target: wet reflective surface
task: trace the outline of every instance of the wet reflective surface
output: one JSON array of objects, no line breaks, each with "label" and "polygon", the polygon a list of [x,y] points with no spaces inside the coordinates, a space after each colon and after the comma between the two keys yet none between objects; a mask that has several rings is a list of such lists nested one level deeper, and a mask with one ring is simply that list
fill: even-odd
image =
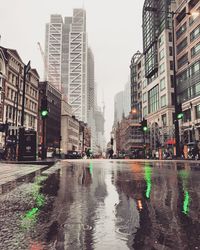
[{"label": "wet reflective surface", "polygon": [[48,178],[44,177],[38,181],[34,190],[36,203],[25,212],[21,222],[21,233],[26,240],[26,245],[21,244],[17,249],[67,249],[71,250],[88,249],[146,249],[200,249],[200,164],[165,162],[146,162],[124,161],[92,160],[86,161],[61,162],[59,170],[52,174]]}]

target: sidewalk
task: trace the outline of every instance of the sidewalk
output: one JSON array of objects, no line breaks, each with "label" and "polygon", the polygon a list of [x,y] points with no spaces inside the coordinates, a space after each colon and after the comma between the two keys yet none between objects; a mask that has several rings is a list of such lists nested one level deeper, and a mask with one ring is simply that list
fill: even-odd
[{"label": "sidewalk", "polygon": [[44,160],[28,161],[14,161],[0,160],[0,165],[1,163],[6,164],[16,164],[14,165],[18,164],[17,165],[25,164],[40,165],[46,165],[50,166],[53,165],[61,159],[53,158],[48,158]]},{"label": "sidewalk", "polygon": [[2,194],[8,192],[13,189],[17,186],[24,182],[28,182],[32,180],[35,176],[39,175],[44,171],[51,167],[51,166],[57,162],[57,160],[53,160],[49,161],[45,161],[25,162],[14,162],[0,161],[0,194]]}]

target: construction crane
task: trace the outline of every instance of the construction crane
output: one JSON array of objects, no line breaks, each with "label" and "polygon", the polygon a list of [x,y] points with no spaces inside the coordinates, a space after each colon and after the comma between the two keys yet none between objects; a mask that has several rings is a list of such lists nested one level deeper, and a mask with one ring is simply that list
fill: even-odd
[{"label": "construction crane", "polygon": [[[47,62],[47,59],[40,43],[39,41],[38,43],[37,43],[40,50],[41,55],[43,60],[44,66],[44,81],[50,81],[50,83],[52,83],[57,89],[63,93],[63,90],[62,85],[61,83],[61,88],[59,88],[58,80],[55,78],[57,77],[55,77],[50,74],[48,74],[48,66],[49,66]],[[55,66],[54,64],[54,66],[50,65],[53,69],[56,75],[60,75],[59,74]],[[66,100],[66,96],[65,94],[65,98]]]},{"label": "construction crane", "polygon": [[41,55],[43,60],[44,68],[44,75],[43,78],[44,76],[44,81],[47,81],[47,77],[48,67],[47,62],[44,51],[43,50],[41,46],[40,42],[37,43],[40,50]]},{"label": "construction crane", "polygon": [[[41,45],[39,41],[37,44],[38,44],[40,51],[43,61],[44,67],[44,81],[48,81],[48,80],[55,85],[56,85],[57,81],[56,78],[49,74],[48,73],[48,66],[47,59],[45,55],[44,50],[43,50]],[[53,71],[54,70],[57,75],[58,73],[55,67],[53,67]]]}]

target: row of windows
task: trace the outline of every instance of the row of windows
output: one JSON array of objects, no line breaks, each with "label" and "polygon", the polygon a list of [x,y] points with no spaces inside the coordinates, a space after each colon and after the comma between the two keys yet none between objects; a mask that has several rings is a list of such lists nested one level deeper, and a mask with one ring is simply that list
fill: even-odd
[{"label": "row of windows", "polygon": [[200,25],[198,25],[190,34],[190,40],[191,42],[200,36]]},{"label": "row of windows", "polygon": [[[16,119],[16,114],[17,116],[17,122],[20,123],[21,123],[21,112],[19,109],[16,113],[16,109],[12,106],[8,105],[6,107],[6,118],[10,120],[15,123]],[[32,128],[36,128],[36,117],[32,115],[25,113],[24,118],[24,122],[25,126],[32,127]]]},{"label": "row of windows", "polygon": [[198,83],[192,86],[187,87],[187,89],[186,89],[180,93],[179,94],[179,102],[183,102],[193,98],[200,95],[200,82],[198,82]]},{"label": "row of windows", "polygon": [[200,42],[196,44],[191,50],[191,57],[193,57],[200,53]]},{"label": "row of windows", "polygon": [[[5,94],[6,98],[12,101],[16,104],[17,104],[17,92],[14,90],[8,87],[6,88],[6,92]],[[37,103],[36,103],[31,100],[27,98],[25,98],[25,107],[35,112],[37,112]],[[18,105],[22,105],[22,96],[20,93],[18,96]]]},{"label": "row of windows", "polygon": [[178,69],[182,67],[182,66],[188,62],[188,53],[185,53],[177,62]]},{"label": "row of windows", "polygon": [[[176,36],[177,40],[186,32],[187,28],[187,26],[186,21],[176,32]],[[199,37],[200,33],[200,25],[196,27],[190,34],[190,40],[191,42],[198,37]],[[189,21],[191,26],[191,20],[193,20],[193,23],[196,17],[194,17],[191,19],[190,17]]]},{"label": "row of windows", "polygon": [[200,61],[198,61],[193,64],[187,69],[180,73],[177,77],[177,82],[178,86],[180,84],[182,84],[182,82],[187,80],[187,79],[192,77],[197,74],[199,74],[200,68]]},{"label": "row of windows", "polygon": [[[188,110],[184,110],[183,113],[184,114],[183,118],[183,122],[186,122],[191,121],[191,113],[192,109],[186,109]],[[198,106],[195,106],[195,115],[194,120],[199,119],[200,119],[200,105],[196,105]]]}]

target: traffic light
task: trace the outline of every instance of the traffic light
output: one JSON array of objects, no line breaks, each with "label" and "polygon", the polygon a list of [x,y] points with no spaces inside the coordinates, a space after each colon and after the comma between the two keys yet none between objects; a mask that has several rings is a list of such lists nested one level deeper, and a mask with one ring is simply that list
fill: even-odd
[{"label": "traffic light", "polygon": [[48,109],[47,98],[45,95],[43,98],[42,96],[41,103],[41,107],[40,111],[42,119],[45,119],[48,115]]},{"label": "traffic light", "polygon": [[183,115],[184,117],[182,109],[182,104],[178,104],[177,107],[177,111],[176,118],[179,119],[183,119]]},{"label": "traffic light", "polygon": [[141,126],[141,130],[144,132],[146,132],[148,129],[147,124],[147,120],[143,118],[144,119],[140,122]]}]

